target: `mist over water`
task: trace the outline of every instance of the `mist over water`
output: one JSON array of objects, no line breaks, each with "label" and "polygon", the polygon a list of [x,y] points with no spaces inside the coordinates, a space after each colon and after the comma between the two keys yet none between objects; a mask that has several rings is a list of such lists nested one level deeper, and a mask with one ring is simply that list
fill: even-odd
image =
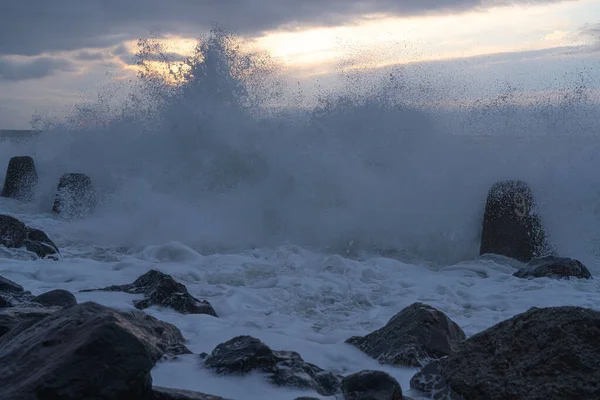
[{"label": "mist over water", "polygon": [[[0,161],[4,166],[13,155],[33,155],[41,178],[37,200],[30,211],[49,212],[58,178],[65,172],[87,172],[102,196],[98,213],[84,220],[65,223],[59,226],[63,240],[80,240],[107,246],[133,246],[179,241],[202,251],[230,251],[289,243],[325,251],[347,253],[385,251],[405,259],[448,264],[477,257],[485,196],[491,184],[500,179],[524,179],[531,185],[551,240],[561,254],[578,258],[594,267],[600,254],[598,208],[600,204],[599,105],[589,98],[584,81],[560,90],[553,101],[520,98],[509,85],[502,95],[482,98],[456,107],[459,90],[423,68],[416,79],[399,70],[368,76],[340,72],[342,84],[331,90],[320,89],[312,107],[300,106],[302,95],[279,67],[264,54],[249,54],[237,47],[237,40],[222,30],[215,30],[186,62],[188,68],[173,75],[180,83],[173,86],[147,69],[135,85],[123,85],[116,94],[114,86],[95,103],[77,106],[68,117],[36,122],[45,131],[27,144],[0,144]],[[161,49],[141,41],[140,62],[155,60]],[[469,76],[454,76],[468,82]]]}]

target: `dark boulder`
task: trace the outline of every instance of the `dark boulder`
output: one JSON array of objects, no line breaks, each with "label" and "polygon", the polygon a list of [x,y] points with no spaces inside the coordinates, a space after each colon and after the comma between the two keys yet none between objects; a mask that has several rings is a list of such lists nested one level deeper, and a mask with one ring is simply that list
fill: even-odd
[{"label": "dark boulder", "polygon": [[153,388],[154,396],[151,400],[228,400],[221,397],[214,396],[196,392],[184,390],[161,387],[156,386]]},{"label": "dark boulder", "polygon": [[94,210],[97,204],[97,198],[90,177],[81,173],[66,173],[60,179],[53,207],[53,213],[69,218],[86,216]]},{"label": "dark boulder", "polygon": [[48,307],[70,307],[76,305],[77,301],[74,295],[70,292],[65,290],[57,289],[42,294],[35,297],[31,299],[31,301]]},{"label": "dark boulder", "polygon": [[13,307],[0,310],[0,338],[11,331],[11,335],[17,335],[23,330],[36,323],[57,311],[59,308],[49,308],[20,306],[18,307]]},{"label": "dark boulder", "polygon": [[218,317],[210,303],[204,300],[199,300],[190,295],[186,287],[182,284],[174,280],[171,276],[156,270],[150,270],[149,272],[139,277],[136,281],[131,284],[123,285],[115,285],[101,289],[94,289],[82,290],[82,292],[86,292],[98,290],[105,291],[120,291],[132,294],[144,294],[146,299],[134,301],[134,306],[141,310],[153,306],[169,307],[183,314],[206,314]]},{"label": "dark boulder", "polygon": [[345,341],[357,347],[370,356],[383,364],[418,367],[427,364],[430,360],[444,357],[456,350],[466,337],[462,329],[441,311],[422,303],[418,302],[407,307],[392,317],[384,327],[363,337],[352,337]]},{"label": "dark boulder", "polygon": [[120,315],[135,326],[144,333],[147,340],[152,342],[157,349],[156,355],[157,359],[162,358],[174,358],[179,355],[192,353],[185,345],[186,341],[181,332],[177,327],[172,324],[159,320],[141,311],[131,311],[129,312],[120,312]]},{"label": "dark boulder", "polygon": [[72,400],[89,398],[119,400],[151,398],[152,394],[150,371],[154,365],[154,358],[145,337],[141,336],[138,329],[115,311],[94,303],[85,303],[58,311],[7,340],[0,338],[0,398],[11,399],[37,399],[44,400],[57,399]]},{"label": "dark boulder", "polygon": [[547,256],[531,260],[528,264],[513,274],[513,276],[521,278],[537,278],[544,277],[560,279],[564,278],[568,279],[572,277],[575,278],[588,279],[592,278],[590,271],[578,260],[568,258],[552,256]]},{"label": "dark boulder", "polygon": [[67,400],[86,399],[109,400],[152,399],[154,395],[150,371],[163,354],[153,326],[155,321],[129,316],[114,310],[89,301],[72,307],[58,310],[15,334],[11,331],[0,338],[0,398],[19,400]]},{"label": "dark boulder", "polygon": [[12,216],[6,215],[0,215],[0,244],[8,248],[20,248],[24,247],[29,251],[34,253],[41,258],[54,255],[59,254],[58,248],[56,246],[43,231],[31,228]]},{"label": "dark boulder", "polygon": [[202,354],[205,366],[219,374],[236,375],[243,375],[253,371],[265,373],[271,383],[280,386],[314,390],[322,396],[331,396],[339,392],[341,377],[326,371],[310,363],[306,363],[298,353],[289,351],[274,351],[258,339],[248,336],[239,336],[217,346],[210,355]]},{"label": "dark boulder", "polygon": [[546,234],[544,230],[539,216],[536,210],[536,206],[532,192],[528,185],[522,181],[502,181],[494,184],[488,192],[483,221],[480,251],[480,255],[490,253],[502,255],[516,259],[523,262],[529,262],[532,258],[545,255],[549,250]]},{"label": "dark boulder", "polygon": [[30,156],[19,156],[10,159],[7,170],[2,193],[2,197],[12,198],[24,201],[30,201],[34,196],[38,178],[34,161]]},{"label": "dark boulder", "polygon": [[459,350],[426,366],[411,379],[411,387],[426,393],[431,396],[437,393],[438,398],[473,400],[496,400],[513,399],[526,400],[549,399],[600,399],[600,311],[578,307],[565,306],[546,308],[533,308],[508,320],[499,323],[465,341]]},{"label": "dark boulder", "polygon": [[8,279],[1,276],[0,277],[0,293],[12,293],[16,294],[19,293],[24,293],[24,288],[20,285]]},{"label": "dark boulder", "polygon": [[344,378],[341,384],[344,400],[402,400],[406,398],[403,395],[401,387],[397,380],[388,374],[382,371],[377,371],[365,370],[348,376]]},{"label": "dark boulder", "polygon": [[25,291],[22,286],[10,280],[0,276],[0,308],[15,307],[13,306],[21,305],[30,301],[33,296],[29,291]]}]

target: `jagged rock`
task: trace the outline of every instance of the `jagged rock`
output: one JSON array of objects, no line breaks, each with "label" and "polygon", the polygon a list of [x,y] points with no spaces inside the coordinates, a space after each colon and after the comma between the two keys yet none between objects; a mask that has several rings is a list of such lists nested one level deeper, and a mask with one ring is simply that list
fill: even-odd
[{"label": "jagged rock", "polygon": [[480,250],[480,255],[490,253],[502,255],[516,259],[523,262],[529,262],[532,258],[545,255],[549,250],[546,234],[537,211],[532,191],[524,181],[502,181],[494,184],[489,191],[485,208]]},{"label": "jagged rock", "polygon": [[546,308],[533,308],[508,320],[499,323],[478,334],[471,336],[458,350],[447,357],[433,362],[425,367],[411,379],[411,387],[431,395],[438,393],[436,398],[475,400],[496,400],[513,399],[526,400],[549,399],[600,399],[600,311],[578,307],[565,306]]},{"label": "jagged rock", "polygon": [[33,197],[35,193],[35,188],[37,184],[38,178],[34,161],[30,156],[20,156],[11,158],[8,165],[2,193],[2,197],[12,198],[24,201],[30,201]]},{"label": "jagged rock", "polygon": [[403,395],[401,387],[397,380],[388,374],[382,371],[377,371],[365,370],[348,376],[344,378],[341,384],[344,400],[402,400],[406,398]]},{"label": "jagged rock", "polygon": [[87,399],[110,400],[153,399],[150,370],[163,353],[156,337],[146,319],[130,318],[114,310],[89,301],[69,308],[63,308],[31,325],[14,336],[11,331],[0,338],[0,398],[19,400]]},{"label": "jagged rock", "polygon": [[175,389],[154,386],[153,390],[154,392],[154,396],[151,400],[229,400],[224,398],[205,394],[191,391]]},{"label": "jagged rock", "polygon": [[357,347],[373,358],[384,364],[418,367],[425,365],[431,360],[446,356],[456,350],[466,337],[462,329],[441,311],[420,302],[416,302],[399,312],[382,328],[362,337],[357,336],[349,338],[346,342]]},{"label": "jagged rock", "polygon": [[70,307],[76,305],[77,301],[74,295],[68,291],[59,289],[57,289],[42,294],[35,297],[30,301],[46,306],[50,307],[54,306],[61,307]]},{"label": "jagged rock", "polygon": [[83,290],[80,292],[87,292],[96,290],[107,291],[121,291],[132,294],[144,294],[146,299],[134,301],[134,306],[141,310],[154,305],[164,307],[169,307],[183,314],[206,314],[218,317],[212,306],[208,301],[204,300],[201,301],[190,295],[186,287],[182,284],[174,280],[171,276],[156,270],[150,270],[149,272],[139,277],[134,283],[125,285],[115,285],[101,289],[93,289]]},{"label": "jagged rock", "polygon": [[93,188],[90,177],[81,173],[67,173],[60,178],[53,208],[53,213],[70,218],[77,217],[82,217],[91,213],[95,208],[97,204],[96,194]]},{"label": "jagged rock", "polygon": [[537,278],[541,277],[556,278],[558,279],[563,278],[569,279],[571,277],[585,279],[589,279],[592,277],[590,271],[578,260],[568,258],[552,256],[547,256],[545,257],[537,258],[532,260],[525,266],[513,274],[513,276],[521,278]]},{"label": "jagged rock", "polygon": [[59,254],[58,248],[47,236],[43,231],[31,228],[12,216],[6,215],[0,215],[0,244],[8,248],[19,248],[24,247],[29,251],[33,252],[42,258],[48,256]]},{"label": "jagged rock", "polygon": [[298,353],[289,351],[273,351],[265,344],[259,340],[250,336],[239,336],[217,346],[210,355],[201,355],[204,359],[204,365],[219,374],[243,375],[253,371],[259,371],[267,374],[269,381],[276,385],[304,389],[311,389],[324,396],[331,396],[339,392],[341,377],[326,371],[310,363],[306,363]]}]

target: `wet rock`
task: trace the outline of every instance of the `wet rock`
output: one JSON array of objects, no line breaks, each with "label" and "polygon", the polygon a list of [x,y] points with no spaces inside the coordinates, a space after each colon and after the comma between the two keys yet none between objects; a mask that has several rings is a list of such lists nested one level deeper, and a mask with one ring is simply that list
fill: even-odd
[{"label": "wet rock", "polygon": [[523,262],[529,262],[532,258],[544,255],[550,251],[547,237],[538,214],[532,192],[528,185],[522,181],[502,181],[494,184],[489,191],[485,208],[480,250],[480,255],[490,253],[502,255],[516,259]]},{"label": "wet rock", "polygon": [[320,400],[320,399],[312,397],[301,397],[294,399],[295,400]]},{"label": "wet rock", "polygon": [[228,400],[221,397],[214,396],[201,393],[184,390],[174,389],[155,386],[153,389],[154,393],[152,400]]},{"label": "wet rock", "polygon": [[20,248],[24,247],[29,251],[34,253],[40,258],[60,254],[56,246],[43,231],[31,228],[12,216],[4,215],[0,215],[0,244],[8,248]]},{"label": "wet rock", "polygon": [[134,306],[141,310],[151,306],[169,307],[183,314],[206,314],[218,317],[212,306],[208,301],[203,300],[199,300],[190,295],[186,287],[182,284],[174,280],[171,276],[156,270],[150,270],[149,272],[139,277],[134,283],[125,285],[116,285],[101,289],[82,290],[82,292],[87,292],[96,290],[107,291],[120,291],[132,294],[144,294],[146,299],[134,301]]},{"label": "wet rock", "polygon": [[12,307],[23,304],[28,303],[31,298],[34,298],[29,291],[25,291],[22,286],[4,277],[0,276],[0,308]]},{"label": "wet rock", "polygon": [[90,177],[85,174],[79,173],[67,173],[60,178],[53,208],[54,213],[68,218],[81,217],[85,216],[93,212],[97,204],[97,198]]},{"label": "wet rock", "polygon": [[41,294],[31,299],[32,302],[35,302],[44,306],[50,307],[54,306],[59,307],[70,307],[76,305],[77,301],[74,295],[68,291],[59,289]]},{"label": "wet rock", "polygon": [[7,293],[24,293],[24,288],[20,285],[8,279],[1,276],[0,277],[0,293],[4,292]]},{"label": "wet rock", "polygon": [[203,355],[205,366],[219,374],[234,375],[243,375],[253,371],[259,371],[267,374],[269,381],[275,385],[303,389],[311,389],[324,396],[331,396],[339,392],[341,377],[304,361],[298,353],[289,351],[273,351],[265,344],[259,340],[250,336],[239,336],[217,346],[210,355]]},{"label": "wet rock", "polygon": [[490,400],[513,399],[525,400],[544,399],[600,399],[600,311],[578,307],[566,307],[533,308],[508,320],[499,323],[465,341],[459,350],[442,359],[433,362],[425,367],[411,379],[411,387],[424,392],[430,396],[438,392],[438,398],[473,400]]},{"label": "wet rock", "polygon": [[185,345],[186,341],[178,328],[172,324],[159,320],[141,311],[132,311],[130,312],[119,312],[122,316],[139,329],[144,332],[147,338],[154,338],[151,340],[158,351],[158,357],[175,358],[179,355],[192,353]]},{"label": "wet rock", "polygon": [[466,337],[462,329],[442,312],[425,304],[418,302],[407,307],[392,317],[384,327],[363,337],[352,337],[345,341],[357,347],[370,356],[383,364],[418,367],[426,364],[433,359],[444,357],[456,350]]},{"label": "wet rock", "polygon": [[30,307],[25,306],[23,307],[13,307],[1,310],[0,311],[0,338],[10,332],[14,336],[30,326],[36,323],[57,311],[57,308],[52,308]]},{"label": "wet rock", "polygon": [[397,380],[388,374],[382,371],[377,371],[365,370],[348,376],[344,378],[341,384],[344,400],[402,400],[406,398],[403,395],[401,387]]},{"label": "wet rock", "polygon": [[10,332],[0,338],[0,399],[60,399],[69,400],[94,398],[101,400],[153,399],[150,370],[162,355],[155,336],[145,329],[140,329],[141,320],[130,319],[114,310],[89,301],[72,307],[59,310],[14,335]]},{"label": "wet rock", "polygon": [[20,156],[11,158],[8,165],[4,185],[2,192],[2,197],[12,198],[24,201],[30,201],[34,196],[38,178],[34,161],[30,156]]},{"label": "wet rock", "polygon": [[537,258],[532,260],[524,267],[515,272],[513,276],[521,278],[535,278],[544,277],[560,279],[564,278],[568,279],[572,277],[575,278],[588,279],[592,278],[590,271],[579,261],[574,259],[552,256],[544,256],[546,257]]}]

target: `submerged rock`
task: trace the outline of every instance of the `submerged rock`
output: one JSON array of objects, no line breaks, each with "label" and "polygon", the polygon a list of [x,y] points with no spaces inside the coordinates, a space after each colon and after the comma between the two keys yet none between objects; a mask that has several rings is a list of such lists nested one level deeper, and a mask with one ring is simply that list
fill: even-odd
[{"label": "submerged rock", "polygon": [[544,257],[538,258],[532,260],[525,266],[513,274],[513,276],[521,278],[535,278],[544,277],[560,279],[564,278],[568,279],[572,277],[575,278],[588,279],[592,278],[590,271],[578,260],[568,258],[552,256],[548,256]]},{"label": "submerged rock", "polygon": [[403,395],[401,387],[397,380],[388,374],[382,371],[377,371],[365,370],[345,377],[342,382],[342,391],[344,396],[344,400],[402,400],[406,399]]},{"label": "submerged rock", "polygon": [[31,228],[12,216],[6,215],[0,215],[0,244],[8,248],[20,248],[24,247],[29,251],[34,253],[41,258],[52,255],[59,254],[58,248],[56,246],[43,231]]},{"label": "submerged rock", "polygon": [[462,329],[441,311],[422,303],[418,302],[407,307],[392,317],[384,327],[363,337],[352,337],[345,341],[357,347],[373,358],[384,364],[418,367],[427,364],[430,360],[444,357],[455,351],[466,338]]},{"label": "submerged rock", "polygon": [[458,350],[447,357],[430,363],[411,379],[411,387],[437,399],[492,400],[517,399],[522,400],[553,399],[600,399],[600,312],[593,309],[566,307],[533,308],[508,320],[499,323],[478,334],[471,336]]},{"label": "submerged rock", "polygon": [[136,281],[131,284],[123,285],[115,285],[100,289],[81,290],[87,292],[96,290],[107,291],[120,291],[132,294],[145,294],[145,300],[134,300],[134,306],[139,309],[144,309],[154,305],[164,307],[169,307],[183,314],[206,314],[218,317],[212,306],[208,301],[203,300],[199,300],[190,295],[186,287],[182,284],[174,280],[171,276],[156,270],[150,270],[149,272],[139,277]]},{"label": "submerged rock", "polygon": [[97,204],[97,198],[90,177],[81,173],[66,173],[60,179],[53,207],[53,213],[69,218],[78,217],[82,217],[91,213],[95,208]]},{"label": "submerged rock", "polygon": [[480,251],[480,255],[490,253],[502,255],[516,259],[523,262],[529,262],[532,258],[544,255],[549,249],[547,238],[537,211],[532,191],[524,181],[502,181],[494,184],[489,191],[484,212]]},{"label": "submerged rock", "polygon": [[12,198],[24,201],[29,201],[34,197],[36,184],[37,186],[38,177],[34,161],[30,156],[19,156],[11,158],[8,165],[2,193],[2,197]]},{"label": "submerged rock", "polygon": [[311,389],[324,396],[331,396],[339,392],[341,377],[304,361],[298,353],[290,351],[273,351],[265,344],[259,340],[250,336],[239,336],[217,346],[210,355],[200,355],[205,358],[204,365],[219,374],[230,375],[243,375],[253,371],[258,371],[267,374],[269,381],[276,385],[304,389]]}]

